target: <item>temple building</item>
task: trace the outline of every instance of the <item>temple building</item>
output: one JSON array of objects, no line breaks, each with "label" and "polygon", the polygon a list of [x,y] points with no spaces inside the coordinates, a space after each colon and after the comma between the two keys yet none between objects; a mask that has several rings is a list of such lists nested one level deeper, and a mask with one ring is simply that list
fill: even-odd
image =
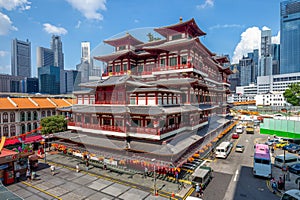
[{"label": "temple building", "polygon": [[232,122],[226,118],[228,112],[227,95],[230,94],[228,77],[232,72],[228,67],[229,59],[224,56],[218,56],[206,48],[201,42],[199,38],[207,34],[198,27],[194,19],[183,22],[181,18],[178,24],[153,29],[164,38],[147,42],[140,41],[128,32],[122,37],[103,41],[105,43],[114,47],[116,51],[107,55],[100,55],[93,58],[107,64],[107,68],[98,81],[80,84],[88,90],[74,92],[76,103],[69,109],[61,109],[60,112],[70,112],[72,119],[68,124],[69,132],[54,134],[62,141],[84,146],[90,151],[98,152],[106,158],[111,157],[115,159],[129,160],[158,161],[164,165],[180,166],[190,156],[198,152],[202,146],[209,144],[214,139]]}]

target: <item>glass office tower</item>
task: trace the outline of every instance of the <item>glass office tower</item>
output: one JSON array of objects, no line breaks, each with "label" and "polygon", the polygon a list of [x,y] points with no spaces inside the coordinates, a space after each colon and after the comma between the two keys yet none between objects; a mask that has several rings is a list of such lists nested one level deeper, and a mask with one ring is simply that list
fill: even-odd
[{"label": "glass office tower", "polygon": [[280,25],[281,29],[280,44],[280,74],[300,72],[300,0],[290,0],[281,2],[280,7]]}]

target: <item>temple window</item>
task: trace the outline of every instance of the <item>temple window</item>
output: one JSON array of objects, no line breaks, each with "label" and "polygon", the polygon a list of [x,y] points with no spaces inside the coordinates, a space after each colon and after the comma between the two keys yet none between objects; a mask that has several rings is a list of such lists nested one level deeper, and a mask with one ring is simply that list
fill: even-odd
[{"label": "temple window", "polygon": [[174,118],[170,118],[169,121],[169,126],[175,124],[175,119]]},{"label": "temple window", "polygon": [[85,124],[89,124],[91,121],[90,116],[85,116],[85,118],[84,119],[86,120],[84,120]]},{"label": "temple window", "polygon": [[103,121],[102,125],[103,123],[103,125],[107,125],[111,126],[111,119],[102,119]]},{"label": "temple window", "polygon": [[116,72],[120,72],[121,70],[121,69],[120,65],[115,65],[115,70]]},{"label": "temple window", "polygon": [[169,59],[169,65],[172,66],[176,66],[177,64],[177,57],[172,57],[170,58]]},{"label": "temple window", "polygon": [[130,103],[131,105],[135,105],[136,103],[136,98],[134,97],[130,97]]},{"label": "temple window", "polygon": [[181,56],[181,64],[187,64],[187,56],[185,55],[186,56]]},{"label": "temple window", "polygon": [[98,124],[99,122],[98,118],[94,117],[92,119],[93,124]]},{"label": "temple window", "polygon": [[123,71],[127,71],[128,69],[127,68],[127,64],[123,64]]},{"label": "temple window", "polygon": [[160,67],[162,67],[166,66],[166,61],[163,57],[163,59],[160,59]]},{"label": "temple window", "polygon": [[108,66],[108,72],[113,72],[113,70],[112,66]]},{"label": "temple window", "polygon": [[181,39],[182,38],[182,34],[176,34],[178,35],[173,35],[172,37],[172,41],[173,40]]},{"label": "temple window", "polygon": [[143,72],[144,70],[143,69],[143,65],[139,65],[138,68],[138,72]]},{"label": "temple window", "polygon": [[120,46],[119,49],[120,50],[125,50],[126,48],[125,44],[124,46]]}]

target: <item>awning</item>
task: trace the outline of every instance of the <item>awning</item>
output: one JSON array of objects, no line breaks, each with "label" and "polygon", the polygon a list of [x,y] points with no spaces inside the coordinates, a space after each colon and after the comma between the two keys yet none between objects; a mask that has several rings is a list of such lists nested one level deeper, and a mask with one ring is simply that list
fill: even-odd
[{"label": "awning", "polygon": [[29,143],[38,142],[43,140],[43,137],[40,135],[35,135],[37,136],[26,137],[24,141],[24,143]]},{"label": "awning", "polygon": [[14,139],[6,139],[5,144],[4,142],[4,146],[13,145],[21,142],[16,138]]}]

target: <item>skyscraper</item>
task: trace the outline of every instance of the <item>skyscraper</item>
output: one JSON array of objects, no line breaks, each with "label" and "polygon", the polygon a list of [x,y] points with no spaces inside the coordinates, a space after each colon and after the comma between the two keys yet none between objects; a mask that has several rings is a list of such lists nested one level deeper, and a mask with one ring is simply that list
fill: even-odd
[{"label": "skyscraper", "polygon": [[300,0],[287,0],[289,1],[284,1],[280,3],[280,74],[300,72]]},{"label": "skyscraper", "polygon": [[89,65],[91,62],[90,47],[90,42],[81,42],[81,60],[88,61]]},{"label": "skyscraper", "polygon": [[261,55],[259,68],[258,73],[259,76],[263,76],[272,75],[272,65],[271,46],[271,39],[272,35],[271,30],[263,30],[261,33]]},{"label": "skyscraper", "polygon": [[64,69],[64,55],[62,49],[62,44],[60,36],[53,35],[52,37],[51,44],[51,48],[54,53],[54,66],[56,66],[60,68],[60,69]]},{"label": "skyscraper", "polygon": [[37,47],[36,54],[37,67],[52,66],[54,66],[54,52],[50,49],[42,47]]},{"label": "skyscraper", "polygon": [[28,40],[28,39],[25,41],[14,39],[12,40],[11,57],[11,74],[15,76],[31,77],[31,44]]}]

